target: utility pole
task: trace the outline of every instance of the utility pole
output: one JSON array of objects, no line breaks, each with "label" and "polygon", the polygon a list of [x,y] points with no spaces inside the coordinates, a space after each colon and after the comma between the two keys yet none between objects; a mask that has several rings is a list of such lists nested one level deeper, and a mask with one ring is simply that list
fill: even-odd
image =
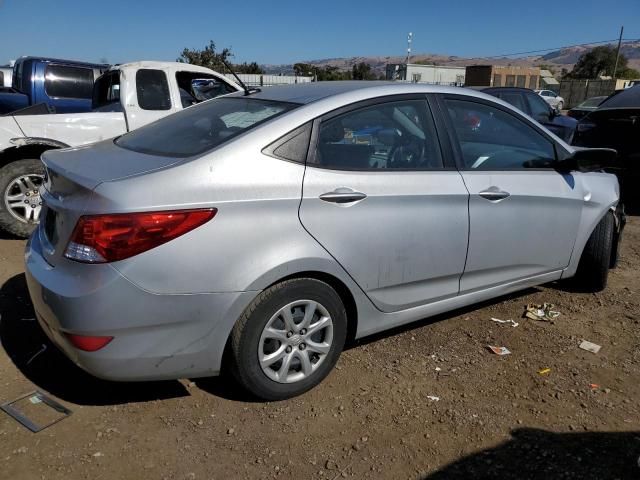
[{"label": "utility pole", "polygon": [[413,36],[412,32],[410,32],[408,33],[407,42],[408,45],[407,50],[407,56],[406,63],[409,64],[410,60],[411,52],[412,34]]},{"label": "utility pole", "polygon": [[613,74],[613,78],[615,81],[618,66],[622,39],[624,26],[621,26],[620,34],[616,53],[616,59]]}]

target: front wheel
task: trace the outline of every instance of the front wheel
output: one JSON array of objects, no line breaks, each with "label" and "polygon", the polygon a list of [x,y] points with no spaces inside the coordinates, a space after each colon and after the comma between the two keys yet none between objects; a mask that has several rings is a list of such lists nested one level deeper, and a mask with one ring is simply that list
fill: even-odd
[{"label": "front wheel", "polygon": [[557,110],[559,114],[563,109],[564,105],[562,101],[560,101],[557,105]]},{"label": "front wheel", "polygon": [[608,274],[611,263],[614,233],[615,220],[612,212],[608,212],[598,224],[592,233],[584,249],[581,257],[576,275],[576,280],[579,286],[590,292],[597,292],[603,290],[607,284]]},{"label": "front wheel", "polygon": [[287,280],[269,288],[260,294],[246,310],[234,328],[231,338],[231,368],[236,378],[245,389],[257,397],[270,401],[286,399],[301,394],[319,384],[333,368],[343,348],[346,336],[347,325],[345,308],[338,294],[326,283],[310,278]]},{"label": "front wheel", "polygon": [[2,196],[0,203],[0,228],[20,238],[27,238],[38,224],[42,201],[39,193],[39,189],[43,182],[44,176],[44,168],[42,162],[37,159],[23,159],[8,164],[0,169],[0,192]]}]

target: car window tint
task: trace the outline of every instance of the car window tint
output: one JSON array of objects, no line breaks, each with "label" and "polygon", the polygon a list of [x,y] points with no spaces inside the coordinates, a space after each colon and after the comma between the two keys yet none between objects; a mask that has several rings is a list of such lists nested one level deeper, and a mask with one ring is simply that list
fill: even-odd
[{"label": "car window tint", "polygon": [[150,69],[141,69],[136,72],[136,88],[139,107],[145,110],[169,110],[171,107],[171,103],[167,78],[164,72],[160,70]]},{"label": "car window tint", "polygon": [[305,163],[307,155],[311,134],[311,123],[308,123],[285,135],[269,146],[262,151],[269,155],[282,159],[292,161],[299,163]]},{"label": "car window tint", "polygon": [[432,118],[425,101],[419,100],[406,100],[408,101],[388,102],[362,108],[322,122],[319,133],[314,162],[316,166],[334,169],[359,170],[371,170],[404,169],[414,170],[443,168],[443,163]]},{"label": "car window tint", "polygon": [[522,111],[526,113],[527,109],[525,105],[521,94],[517,92],[503,92],[498,94],[498,97]]},{"label": "car window tint", "polygon": [[550,112],[549,105],[538,95],[532,93],[526,95],[530,108],[532,117],[539,121],[544,120],[548,120]]},{"label": "car window tint", "polygon": [[223,97],[199,104],[164,118],[124,135],[116,140],[116,144],[124,148],[148,154],[181,157],[188,157],[200,154],[212,149],[251,129],[296,107],[297,104],[262,100],[242,97]]},{"label": "car window tint", "polygon": [[525,122],[513,115],[491,106],[475,102],[446,99],[447,110],[455,129],[462,153],[464,168],[476,170],[508,170],[532,168],[549,168],[556,157],[553,143]]},{"label": "car window tint", "polygon": [[86,99],[92,99],[94,76],[93,69],[50,64],[46,66],[45,75],[45,91],[51,97]]}]

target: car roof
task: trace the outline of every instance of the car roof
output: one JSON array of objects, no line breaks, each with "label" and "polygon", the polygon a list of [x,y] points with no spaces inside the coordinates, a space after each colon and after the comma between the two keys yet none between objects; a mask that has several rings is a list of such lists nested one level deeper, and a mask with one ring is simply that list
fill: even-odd
[{"label": "car roof", "polygon": [[521,92],[528,93],[526,92],[536,93],[532,90],[527,88],[521,87],[488,87],[484,89],[481,90],[484,92],[500,91],[509,92]]},{"label": "car roof", "polygon": [[387,95],[418,93],[462,93],[479,97],[484,96],[480,93],[459,87],[455,87],[388,81],[328,81],[324,82],[315,82],[268,87],[256,93],[252,93],[251,98],[266,100],[289,102],[301,104],[309,104],[326,98],[353,93],[360,97],[364,94],[372,98]]},{"label": "car roof", "polygon": [[609,98],[599,105],[598,109],[623,108],[636,108],[640,107],[640,84],[613,94]]},{"label": "car roof", "polygon": [[54,63],[69,64],[79,66],[98,68],[107,68],[109,64],[96,63],[73,60],[45,57],[28,56],[24,56],[17,59],[16,63],[32,60],[47,63]]}]

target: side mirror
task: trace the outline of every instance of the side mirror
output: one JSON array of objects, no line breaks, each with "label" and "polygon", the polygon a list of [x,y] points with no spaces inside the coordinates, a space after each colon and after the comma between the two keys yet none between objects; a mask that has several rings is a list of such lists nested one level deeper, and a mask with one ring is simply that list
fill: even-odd
[{"label": "side mirror", "polygon": [[605,148],[581,148],[573,147],[576,149],[571,156],[562,160],[557,163],[559,171],[566,172],[572,171],[585,172],[591,172],[618,167],[617,156],[617,150]]}]

